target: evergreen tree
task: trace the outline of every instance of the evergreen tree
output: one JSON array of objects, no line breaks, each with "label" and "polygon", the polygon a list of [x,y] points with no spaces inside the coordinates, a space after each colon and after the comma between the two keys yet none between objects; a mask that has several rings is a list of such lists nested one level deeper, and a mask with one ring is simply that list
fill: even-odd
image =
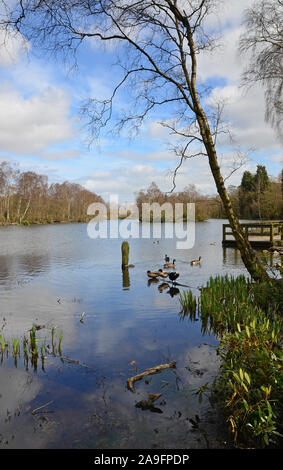
[{"label": "evergreen tree", "polygon": [[267,189],[270,184],[270,181],[267,172],[266,167],[262,165],[257,165],[257,169],[256,173],[254,177],[254,182],[256,190],[258,193],[262,193]]},{"label": "evergreen tree", "polygon": [[246,170],[243,174],[241,183],[241,187],[245,192],[252,191],[255,189],[254,184],[254,177],[251,172],[247,171]]}]

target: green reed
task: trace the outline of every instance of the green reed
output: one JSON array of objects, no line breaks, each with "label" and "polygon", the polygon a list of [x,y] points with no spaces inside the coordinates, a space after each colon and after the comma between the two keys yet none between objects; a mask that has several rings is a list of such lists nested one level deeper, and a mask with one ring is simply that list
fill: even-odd
[{"label": "green reed", "polygon": [[[200,289],[199,297],[194,296],[191,291],[183,292],[180,296],[180,303],[182,308],[180,315],[183,320],[187,315],[190,319],[201,319],[203,332],[217,334],[220,340],[218,350],[221,360],[220,372],[213,385],[209,389],[216,403],[227,416],[227,422],[234,438],[235,445],[268,446],[277,445],[282,433],[282,418],[283,414],[282,397],[283,373],[282,365],[283,361],[282,348],[282,314],[282,287],[278,284],[273,285],[265,284],[254,284],[243,276],[233,277],[221,276],[209,279],[205,286]],[[199,395],[207,391],[207,386]]]},{"label": "green reed", "polygon": [[[37,365],[40,354],[42,369],[44,372],[45,359],[50,354],[49,347],[45,339],[40,339],[36,337],[36,327],[33,325],[29,332],[29,336],[24,336],[22,342],[22,347],[19,339],[14,338],[9,342],[0,334],[0,340],[1,362],[3,362],[4,354],[8,357],[10,353],[14,358],[14,363],[17,368],[18,358],[22,356],[27,370],[29,362],[30,362],[35,372],[37,369]],[[56,327],[51,330],[52,355],[56,355],[57,346],[55,336]],[[63,333],[59,332],[58,349],[60,357],[62,357],[62,341]],[[38,345],[41,341],[41,346]]]},{"label": "green reed", "polygon": [[7,344],[3,336],[1,334],[0,337],[0,342],[1,352],[3,355],[6,349],[7,345]]}]

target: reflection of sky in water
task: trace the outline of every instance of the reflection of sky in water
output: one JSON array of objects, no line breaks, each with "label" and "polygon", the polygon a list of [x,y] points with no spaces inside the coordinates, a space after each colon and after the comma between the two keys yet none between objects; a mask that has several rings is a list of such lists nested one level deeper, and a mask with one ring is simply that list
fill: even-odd
[{"label": "reflection of sky in water", "polygon": [[[207,447],[207,438],[202,431],[191,433],[190,419],[197,413],[203,417],[211,413],[207,400],[200,406],[193,391],[213,377],[217,369],[215,350],[216,340],[213,336],[202,335],[200,322],[181,321],[178,315],[180,308],[178,296],[171,297],[166,290],[159,292],[157,283],[148,284],[147,269],[156,270],[163,266],[165,254],[176,259],[176,269],[180,275],[178,281],[193,288],[195,294],[211,275],[246,273],[240,257],[233,248],[221,249],[222,221],[209,221],[196,225],[196,244],[191,250],[176,250],[176,240],[160,238],[159,244],[153,244],[153,239],[130,239],[130,261],[136,267],[121,275],[121,239],[88,239],[85,224],[74,224],[27,227],[9,227],[0,229],[1,256],[0,261],[0,333],[8,339],[23,338],[34,323],[44,326],[37,334],[38,339],[50,338],[51,327],[57,326],[57,332],[64,331],[62,344],[64,363],[57,357],[47,356],[45,371],[38,367],[37,373],[25,372],[23,362],[19,359],[17,369],[13,369],[14,379],[6,382],[5,393],[1,393],[0,404],[2,409],[14,413],[18,406],[35,408],[53,399],[52,412],[35,416],[23,413],[9,421],[9,427],[1,417],[0,434],[8,437],[8,446],[12,446],[11,433],[15,435],[13,442],[22,442],[22,447],[81,447],[138,447],[155,445],[161,447]],[[177,369],[165,371],[145,381],[137,382],[135,395],[126,389],[126,381],[128,377],[149,367],[173,360],[177,362]],[[162,397],[158,402],[161,414],[136,409],[135,404],[149,393],[160,393]],[[207,421],[205,427],[209,440],[217,445],[215,427]],[[4,359],[0,372],[6,375],[12,370],[12,362]],[[29,376],[33,377],[31,385],[23,394],[17,394]],[[201,266],[190,266],[190,260],[202,256]],[[31,437],[35,426],[36,438]],[[177,286],[181,292],[186,287]],[[135,360],[135,367],[129,364]]]}]

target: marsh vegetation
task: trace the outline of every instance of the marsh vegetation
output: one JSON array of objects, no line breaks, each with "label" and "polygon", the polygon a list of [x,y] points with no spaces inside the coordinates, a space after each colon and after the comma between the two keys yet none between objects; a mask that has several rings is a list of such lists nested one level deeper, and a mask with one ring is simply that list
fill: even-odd
[{"label": "marsh vegetation", "polygon": [[224,412],[234,438],[235,445],[245,447],[256,446],[260,447],[277,445],[282,437],[282,387],[283,383],[282,354],[282,314],[283,310],[282,295],[282,285],[258,284],[251,282],[243,276],[234,277],[226,275],[209,279],[206,285],[201,288],[199,297],[194,296],[191,291],[180,293],[181,313],[183,317],[188,315],[195,320],[197,315],[202,323],[202,330],[213,332],[219,337],[219,345],[217,350],[221,360],[220,372],[211,387],[203,387],[199,390],[201,394],[210,390],[217,404]]}]

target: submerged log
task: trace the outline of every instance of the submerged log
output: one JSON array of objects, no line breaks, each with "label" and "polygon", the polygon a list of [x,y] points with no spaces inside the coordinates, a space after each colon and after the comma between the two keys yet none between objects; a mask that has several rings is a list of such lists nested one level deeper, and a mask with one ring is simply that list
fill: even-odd
[{"label": "submerged log", "polygon": [[134,386],[134,382],[140,380],[144,377],[148,375],[156,374],[162,370],[169,368],[176,368],[176,363],[175,361],[164,364],[163,364],[153,367],[147,369],[143,372],[132,377],[127,379],[127,385],[129,389],[133,392],[135,391]]}]

